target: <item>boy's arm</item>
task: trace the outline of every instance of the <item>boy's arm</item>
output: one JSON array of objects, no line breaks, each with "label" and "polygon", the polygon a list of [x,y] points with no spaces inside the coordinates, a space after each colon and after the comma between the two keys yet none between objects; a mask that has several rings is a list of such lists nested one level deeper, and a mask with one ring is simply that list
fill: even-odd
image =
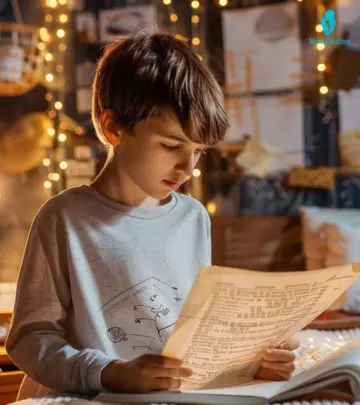
[{"label": "boy's arm", "polygon": [[27,243],[19,276],[14,310],[10,330],[6,342],[6,350],[14,363],[34,380],[58,392],[70,392],[87,393],[102,390],[100,379],[102,369],[116,358],[108,357],[98,350],[92,349],[78,350],[71,346],[66,339],[65,325],[68,311],[71,305],[71,299],[67,268],[67,254],[62,229],[54,218],[38,219],[33,222]]}]

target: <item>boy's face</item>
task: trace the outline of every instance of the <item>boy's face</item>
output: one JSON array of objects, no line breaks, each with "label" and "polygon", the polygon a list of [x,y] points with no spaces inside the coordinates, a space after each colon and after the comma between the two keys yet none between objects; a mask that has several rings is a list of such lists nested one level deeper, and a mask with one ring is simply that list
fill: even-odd
[{"label": "boy's face", "polygon": [[189,179],[200,157],[207,150],[207,145],[194,143],[187,138],[176,116],[167,110],[163,110],[161,114],[151,116],[148,120],[137,123],[132,134],[123,134],[119,146],[115,148],[115,158],[120,169],[147,195],[159,200],[165,198],[173,191],[179,188],[182,183]]}]

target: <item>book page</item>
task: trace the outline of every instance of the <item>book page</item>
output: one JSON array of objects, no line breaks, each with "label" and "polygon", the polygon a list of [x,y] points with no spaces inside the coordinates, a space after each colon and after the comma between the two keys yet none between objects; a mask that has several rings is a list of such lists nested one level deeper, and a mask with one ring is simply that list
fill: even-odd
[{"label": "book page", "polygon": [[192,368],[194,374],[189,378],[183,380],[182,390],[212,389],[235,386],[251,382],[258,368],[263,351],[267,348],[275,346],[288,339],[328,308],[349,286],[356,278],[351,265],[306,272],[260,272],[214,266],[201,268],[191,291],[185,302],[174,329],[162,353],[164,355],[183,359],[185,366]]}]

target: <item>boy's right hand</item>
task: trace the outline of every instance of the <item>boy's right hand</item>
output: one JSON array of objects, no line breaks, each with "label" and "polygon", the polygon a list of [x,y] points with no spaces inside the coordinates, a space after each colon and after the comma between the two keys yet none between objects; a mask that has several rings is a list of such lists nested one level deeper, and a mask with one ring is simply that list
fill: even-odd
[{"label": "boy's right hand", "polygon": [[181,383],[181,378],[192,376],[192,369],[181,367],[182,361],[177,359],[153,354],[145,354],[129,362],[113,361],[102,370],[101,377],[101,383],[104,388],[111,391],[124,392],[145,392],[159,390],[176,390],[180,389]]}]

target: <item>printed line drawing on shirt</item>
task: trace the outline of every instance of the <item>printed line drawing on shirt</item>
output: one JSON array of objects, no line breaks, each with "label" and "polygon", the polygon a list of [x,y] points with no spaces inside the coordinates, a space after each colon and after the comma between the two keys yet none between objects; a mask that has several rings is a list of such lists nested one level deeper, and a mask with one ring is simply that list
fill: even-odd
[{"label": "printed line drawing on shirt", "polygon": [[156,278],[150,277],[118,294],[101,307],[100,311],[103,312],[107,327],[107,338],[116,346],[115,348],[119,355],[124,358],[132,358],[147,352],[160,353],[166,342],[175,324],[183,303],[183,299],[178,296],[178,288],[174,287],[170,284]]}]

